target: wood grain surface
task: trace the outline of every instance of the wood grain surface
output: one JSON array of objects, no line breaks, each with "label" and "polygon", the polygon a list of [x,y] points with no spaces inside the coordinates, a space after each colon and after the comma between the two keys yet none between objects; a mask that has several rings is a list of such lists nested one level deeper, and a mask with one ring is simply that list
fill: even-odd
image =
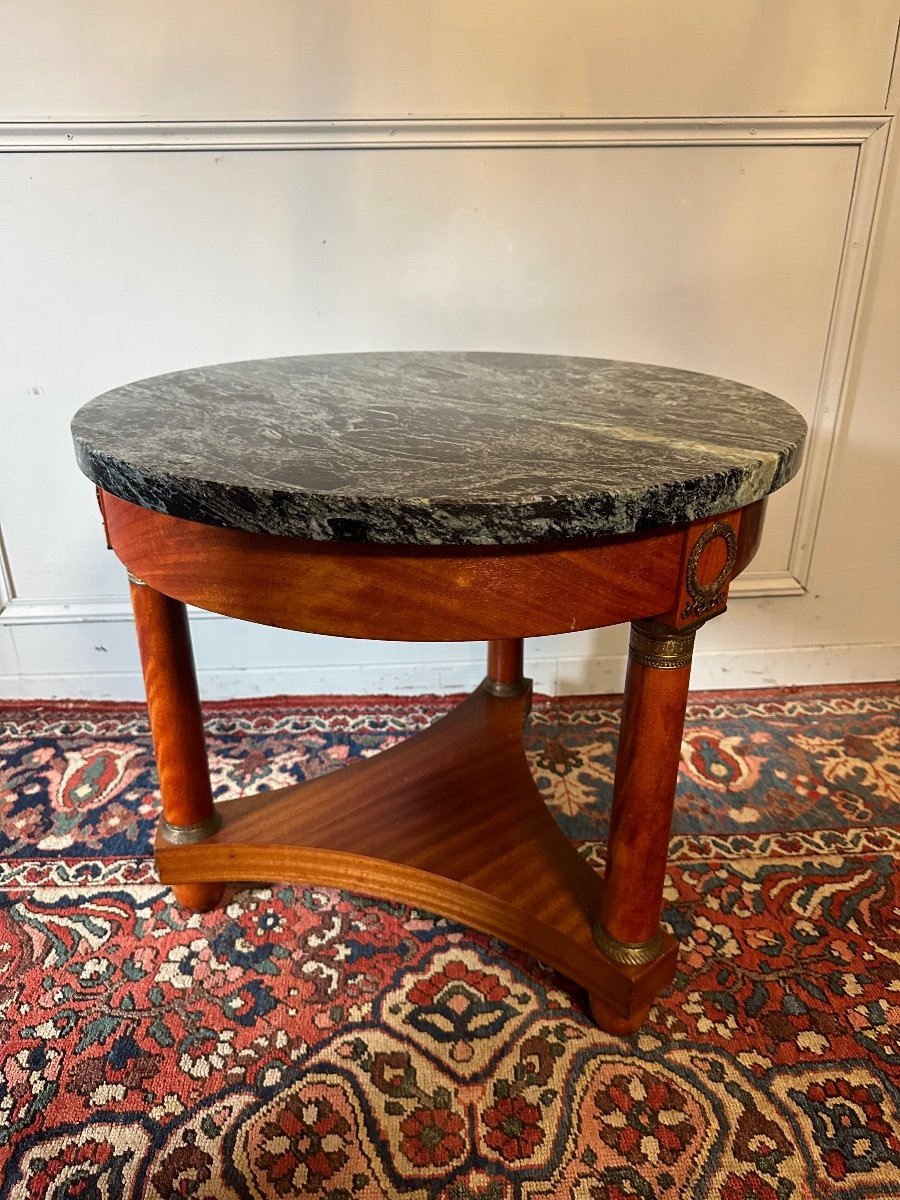
[{"label": "wood grain surface", "polygon": [[630,657],[626,679],[607,852],[604,896],[601,908],[601,925],[607,934],[624,943],[639,943],[651,940],[659,926],[674,798],[681,753],[681,741],[691,668],[659,669],[646,666]]},{"label": "wood grain surface", "polygon": [[[204,731],[187,616],[184,604],[149,587],[131,582],[130,590],[141,659],[164,816],[173,826],[191,826],[209,820],[214,812]],[[215,907],[223,891],[220,883],[176,885],[173,890],[179,902],[191,910],[204,911]]]},{"label": "wood grain surface", "polygon": [[162,882],[249,881],[318,882],[433,910],[516,944],[586,987],[616,1018],[628,1022],[673,975],[675,944],[669,937],[661,959],[642,968],[611,964],[594,946],[591,929],[600,911],[602,882],[559,829],[536,788],[523,749],[521,731],[530,693],[498,700],[481,689],[431,728],[376,756],[298,785],[221,804],[222,829],[206,842],[184,847],[157,841],[157,862]]},{"label": "wood grain surface", "polygon": [[664,611],[674,603],[684,532],[681,527],[609,539],[519,547],[402,547],[307,541],[224,529],[151,512],[105,493],[103,503],[108,537],[115,552],[133,573],[164,593],[205,609],[268,625],[341,636],[414,641],[481,640],[531,636],[604,626]]}]

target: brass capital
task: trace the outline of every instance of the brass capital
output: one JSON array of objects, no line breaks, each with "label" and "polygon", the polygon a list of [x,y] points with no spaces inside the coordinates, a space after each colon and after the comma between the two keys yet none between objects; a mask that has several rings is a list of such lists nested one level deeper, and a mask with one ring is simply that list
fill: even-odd
[{"label": "brass capital", "polygon": [[684,630],[674,630],[651,621],[640,621],[632,624],[630,643],[630,657],[642,665],[653,668],[671,670],[691,665],[695,635],[697,626]]}]

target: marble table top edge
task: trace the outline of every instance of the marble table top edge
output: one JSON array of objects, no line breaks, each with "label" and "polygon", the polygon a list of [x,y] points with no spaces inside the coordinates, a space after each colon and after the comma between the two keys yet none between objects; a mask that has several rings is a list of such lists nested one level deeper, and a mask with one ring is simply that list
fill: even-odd
[{"label": "marble table top edge", "polygon": [[749,386],[668,367],[560,356],[451,352],[364,352],[240,362],[171,373],[111,390],[81,408],[71,423],[79,467],[98,487],[145,508],[222,527],[316,540],[406,545],[509,545],[604,536],[675,524],[740,508],[782,487],[799,468],[806,428],[803,419],[785,402]]}]

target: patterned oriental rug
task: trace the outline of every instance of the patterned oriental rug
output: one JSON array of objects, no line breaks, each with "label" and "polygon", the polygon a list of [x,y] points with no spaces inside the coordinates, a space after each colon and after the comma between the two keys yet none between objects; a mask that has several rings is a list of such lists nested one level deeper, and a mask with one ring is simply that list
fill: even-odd
[{"label": "patterned oriental rug", "polygon": [[[690,703],[663,919],[683,941],[678,976],[641,1031],[623,1040],[593,1027],[580,991],[523,953],[432,914],[315,886],[234,892],[221,912],[186,916],[157,882],[150,859],[157,786],[144,711],[136,706],[89,704],[0,705],[0,1195],[18,1200],[139,1197],[496,1200],[561,1197],[577,1200],[873,1200],[900,1195],[900,827],[900,686],[870,685],[821,689],[695,694]],[[286,784],[380,751],[448,710],[448,699],[363,699],[214,703],[206,707],[215,792],[220,797]],[[601,870],[619,715],[618,701],[593,697],[537,702],[528,732],[529,753],[540,786],[565,831]]]}]

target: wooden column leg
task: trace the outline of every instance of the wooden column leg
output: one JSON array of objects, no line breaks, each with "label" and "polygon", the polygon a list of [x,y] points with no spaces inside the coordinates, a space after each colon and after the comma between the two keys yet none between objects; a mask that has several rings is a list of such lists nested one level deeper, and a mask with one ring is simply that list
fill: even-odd
[{"label": "wooden column leg", "polygon": [[[184,604],[161,593],[129,574],[131,597],[144,675],[151,729],[161,790],[163,814],[159,834],[167,841],[178,844],[202,841],[216,831],[220,823],[212,799],[207,755],[186,608]],[[222,883],[190,883],[171,886],[179,903],[198,912],[214,908],[225,889]]]},{"label": "wooden column leg", "polygon": [[605,955],[616,962],[636,966],[652,962],[661,951],[660,915],[695,630],[677,631],[647,620],[633,624],[617,761],[604,887],[599,920],[594,929],[595,943]]},{"label": "wooden column leg", "polygon": [[523,673],[523,638],[492,640],[488,644],[487,675],[484,686],[490,694],[501,697],[521,694],[526,685]]}]

